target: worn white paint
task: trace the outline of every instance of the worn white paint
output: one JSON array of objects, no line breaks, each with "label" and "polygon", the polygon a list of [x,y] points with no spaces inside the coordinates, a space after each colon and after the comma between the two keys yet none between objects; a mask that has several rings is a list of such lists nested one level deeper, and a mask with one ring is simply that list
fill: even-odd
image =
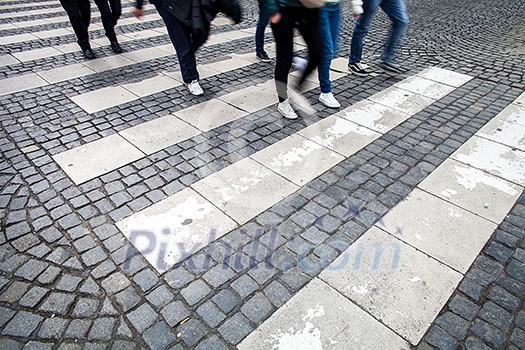
[{"label": "worn white paint", "polygon": [[396,350],[401,349],[410,349],[409,345],[400,337],[325,283],[315,278],[239,344],[237,348],[241,350],[266,350],[270,349],[283,350],[321,350],[359,350],[382,349]]},{"label": "worn white paint", "polygon": [[231,230],[236,226],[235,222],[222,213],[208,201],[190,188],[187,188],[129,217],[117,222],[117,226],[136,248],[160,274],[172,266],[192,255],[200,249]]}]

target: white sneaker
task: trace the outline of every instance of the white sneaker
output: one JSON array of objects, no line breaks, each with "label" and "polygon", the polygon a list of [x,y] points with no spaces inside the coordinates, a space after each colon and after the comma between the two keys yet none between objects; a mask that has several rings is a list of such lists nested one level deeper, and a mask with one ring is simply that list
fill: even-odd
[{"label": "white sneaker", "polygon": [[328,93],[321,93],[319,97],[319,101],[324,105],[327,107],[332,108],[339,108],[341,107],[340,103],[336,100],[331,91]]},{"label": "white sneaker", "polygon": [[316,110],[312,107],[308,100],[303,96],[299,92],[292,88],[290,88],[289,91],[289,95],[291,100],[295,107],[297,107],[300,111],[308,116],[312,115],[314,114]]},{"label": "white sneaker", "polygon": [[298,116],[291,106],[290,101],[291,100],[287,99],[286,100],[278,104],[277,109],[283,116],[284,117],[288,119],[296,119],[299,117]]},{"label": "white sneaker", "polygon": [[292,60],[292,67],[294,70],[303,71],[305,70],[308,64],[308,60],[305,59],[298,56],[294,56]]},{"label": "white sneaker", "polygon": [[199,83],[197,80],[195,80],[188,84],[187,85],[187,86],[189,90],[192,95],[199,96],[204,94],[204,92]]}]

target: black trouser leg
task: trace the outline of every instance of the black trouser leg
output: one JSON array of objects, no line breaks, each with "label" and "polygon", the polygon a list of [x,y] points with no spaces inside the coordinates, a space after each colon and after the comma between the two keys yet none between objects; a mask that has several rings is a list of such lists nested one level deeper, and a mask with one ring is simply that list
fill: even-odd
[{"label": "black trouser leg", "polygon": [[59,0],[62,6],[68,15],[69,19],[77,38],[77,42],[83,51],[90,48],[89,41],[88,27],[90,22],[90,4],[89,0]]},{"label": "black trouser leg", "polygon": [[108,1],[109,0],[94,0],[101,14],[102,23],[105,31],[105,33],[110,42],[116,42],[117,40],[116,35],[114,29],[113,20],[110,7]]},{"label": "black trouser leg", "polygon": [[318,8],[310,9],[303,8],[305,9],[301,9],[303,13],[299,21],[298,28],[307,45],[308,51],[308,64],[301,77],[298,83],[297,87],[300,91],[306,78],[316,69],[320,62],[322,57],[322,40],[320,31],[319,12]]},{"label": "black trouser leg", "polygon": [[276,56],[275,79],[276,89],[280,103],[288,98],[287,89],[288,75],[292,65],[293,53],[293,44],[294,26],[298,8],[281,7],[281,20],[276,24],[271,23],[271,27],[276,44]]},{"label": "black trouser leg", "polygon": [[121,15],[122,11],[121,0],[109,0],[109,3],[111,10],[113,25],[114,27],[117,23],[117,22]]}]

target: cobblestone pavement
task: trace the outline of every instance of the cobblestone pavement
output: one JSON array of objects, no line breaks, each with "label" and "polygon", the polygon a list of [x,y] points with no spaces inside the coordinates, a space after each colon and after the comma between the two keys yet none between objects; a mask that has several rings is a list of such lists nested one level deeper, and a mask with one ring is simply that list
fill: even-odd
[{"label": "cobblestone pavement", "polygon": [[[0,349],[295,349],[525,349],[525,79],[525,2],[513,0],[494,1],[406,0],[411,22],[399,57],[408,72],[399,76],[388,76],[376,66],[388,29],[389,19],[380,12],[366,41],[365,59],[375,74],[359,79],[345,71],[353,21],[345,4],[339,59],[335,60],[333,90],[343,107],[340,113],[322,108],[316,99],[320,91],[314,77],[305,95],[318,111],[315,115],[289,122],[278,115],[272,86],[273,66],[253,59],[256,2],[243,0],[244,20],[237,26],[222,18],[213,24],[210,42],[197,53],[205,96],[192,98],[178,76],[178,66],[163,24],[151,5],[142,22],[131,18],[127,0],[117,34],[126,53],[112,55],[95,9],[90,32],[97,60],[84,62],[63,10],[56,1],[3,0],[0,9]],[[391,264],[385,263],[383,246],[392,247]],[[266,33],[268,52],[274,56],[270,29]],[[352,263],[341,264],[347,255],[358,253]],[[371,121],[374,105],[382,118]],[[380,250],[359,251],[363,243]],[[296,49],[303,55],[305,50],[298,39]]]}]

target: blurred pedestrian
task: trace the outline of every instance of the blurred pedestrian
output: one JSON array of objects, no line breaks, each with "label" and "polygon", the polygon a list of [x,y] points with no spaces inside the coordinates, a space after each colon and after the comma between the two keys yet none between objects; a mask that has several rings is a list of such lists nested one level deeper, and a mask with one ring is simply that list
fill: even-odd
[{"label": "blurred pedestrian", "polygon": [[[197,96],[203,95],[204,92],[199,83],[199,74],[197,68],[195,53],[208,39],[211,19],[200,22],[200,28],[198,29],[191,27],[192,19],[192,0],[182,0],[177,3],[166,0],[149,0],[156,8],[165,23],[169,36],[176,52],[180,67],[183,80],[191,94]],[[142,7],[144,0],[136,0],[136,4],[132,12],[135,17],[140,18],[144,15]]]},{"label": "blurred pedestrian", "polygon": [[353,33],[351,43],[351,48],[348,67],[349,71],[359,76],[365,76],[369,74],[365,67],[361,64],[362,54],[364,43],[364,39],[368,32],[376,12],[379,6],[386,13],[392,22],[392,25],[387,43],[384,52],[382,56],[380,65],[384,70],[395,73],[400,73],[404,71],[399,65],[395,63],[395,51],[398,47],[409,21],[404,0],[363,0],[363,13],[357,21]]},{"label": "blurred pedestrian", "polygon": [[[322,42],[319,27],[319,8],[307,8],[298,0],[264,0],[266,8],[270,16],[271,27],[276,43],[276,58],[275,79],[276,89],[279,101],[277,109],[286,119],[296,119],[298,117],[290,102],[291,98],[293,105],[307,115],[313,114],[315,111],[305,97],[300,94],[302,88],[305,80],[318,65],[321,59]],[[294,29],[297,28],[305,41],[308,49],[308,63],[296,84],[288,92],[288,76],[292,65],[293,53]]]}]

